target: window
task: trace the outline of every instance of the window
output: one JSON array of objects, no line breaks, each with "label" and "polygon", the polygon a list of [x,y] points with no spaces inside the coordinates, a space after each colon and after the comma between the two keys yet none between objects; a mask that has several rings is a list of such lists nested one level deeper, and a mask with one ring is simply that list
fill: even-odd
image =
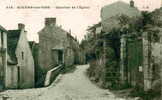
[{"label": "window", "polygon": [[21,52],[22,60],[24,60],[24,52]]}]

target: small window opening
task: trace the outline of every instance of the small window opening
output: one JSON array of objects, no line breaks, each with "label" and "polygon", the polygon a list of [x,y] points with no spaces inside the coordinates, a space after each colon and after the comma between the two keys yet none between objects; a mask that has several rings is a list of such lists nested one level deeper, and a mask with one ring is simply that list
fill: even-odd
[{"label": "small window opening", "polygon": [[22,52],[21,56],[22,54],[22,60],[24,60],[24,52]]}]

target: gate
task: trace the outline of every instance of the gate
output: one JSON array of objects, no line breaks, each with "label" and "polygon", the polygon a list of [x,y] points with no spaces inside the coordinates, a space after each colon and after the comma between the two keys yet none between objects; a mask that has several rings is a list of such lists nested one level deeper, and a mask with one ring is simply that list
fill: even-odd
[{"label": "gate", "polygon": [[141,38],[133,37],[127,37],[126,44],[126,64],[125,68],[126,67],[125,71],[127,75],[126,74],[127,78],[127,80],[126,78],[128,84],[130,84],[132,86],[142,85],[143,83],[143,69],[142,64],[143,58],[142,54],[143,56],[142,40]]}]

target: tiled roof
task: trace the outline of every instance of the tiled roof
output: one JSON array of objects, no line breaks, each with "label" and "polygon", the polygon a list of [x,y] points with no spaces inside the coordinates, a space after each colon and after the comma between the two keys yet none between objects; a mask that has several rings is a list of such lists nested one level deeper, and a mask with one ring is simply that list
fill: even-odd
[{"label": "tiled roof", "polygon": [[9,30],[7,36],[7,43],[8,53],[12,61],[16,64],[17,64],[17,60],[16,55],[15,53],[18,42],[20,36],[21,30]]},{"label": "tiled roof", "polygon": [[0,30],[3,31],[7,32],[7,31],[4,27],[0,25]]}]

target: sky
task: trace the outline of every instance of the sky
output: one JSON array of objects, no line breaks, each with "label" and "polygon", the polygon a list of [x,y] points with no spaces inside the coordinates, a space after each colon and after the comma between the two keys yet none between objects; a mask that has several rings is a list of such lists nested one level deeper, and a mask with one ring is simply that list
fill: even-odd
[{"label": "sky", "polygon": [[[24,23],[26,27],[25,27],[28,32],[27,36],[29,41],[33,40],[39,42],[39,40],[37,32],[41,30],[44,26],[44,18],[49,17],[56,17],[56,23],[58,26],[62,26],[62,28],[68,31],[71,30],[73,36],[78,38],[77,39],[80,41],[83,39],[86,32],[87,27],[97,23],[101,20],[100,17],[100,12],[101,8],[105,5],[108,5],[119,0],[4,0],[0,2],[0,24],[8,30],[15,29],[17,29],[17,24],[20,23]],[[134,0],[135,4],[136,7],[141,10],[147,10],[151,11],[155,9],[160,7],[161,3],[161,0]],[[39,7],[43,6],[49,7],[51,8],[43,8],[21,9],[17,9],[18,6],[26,6]],[[123,2],[129,3],[130,0],[121,0],[119,1],[125,1]],[[73,10],[72,7],[76,7]]]}]

